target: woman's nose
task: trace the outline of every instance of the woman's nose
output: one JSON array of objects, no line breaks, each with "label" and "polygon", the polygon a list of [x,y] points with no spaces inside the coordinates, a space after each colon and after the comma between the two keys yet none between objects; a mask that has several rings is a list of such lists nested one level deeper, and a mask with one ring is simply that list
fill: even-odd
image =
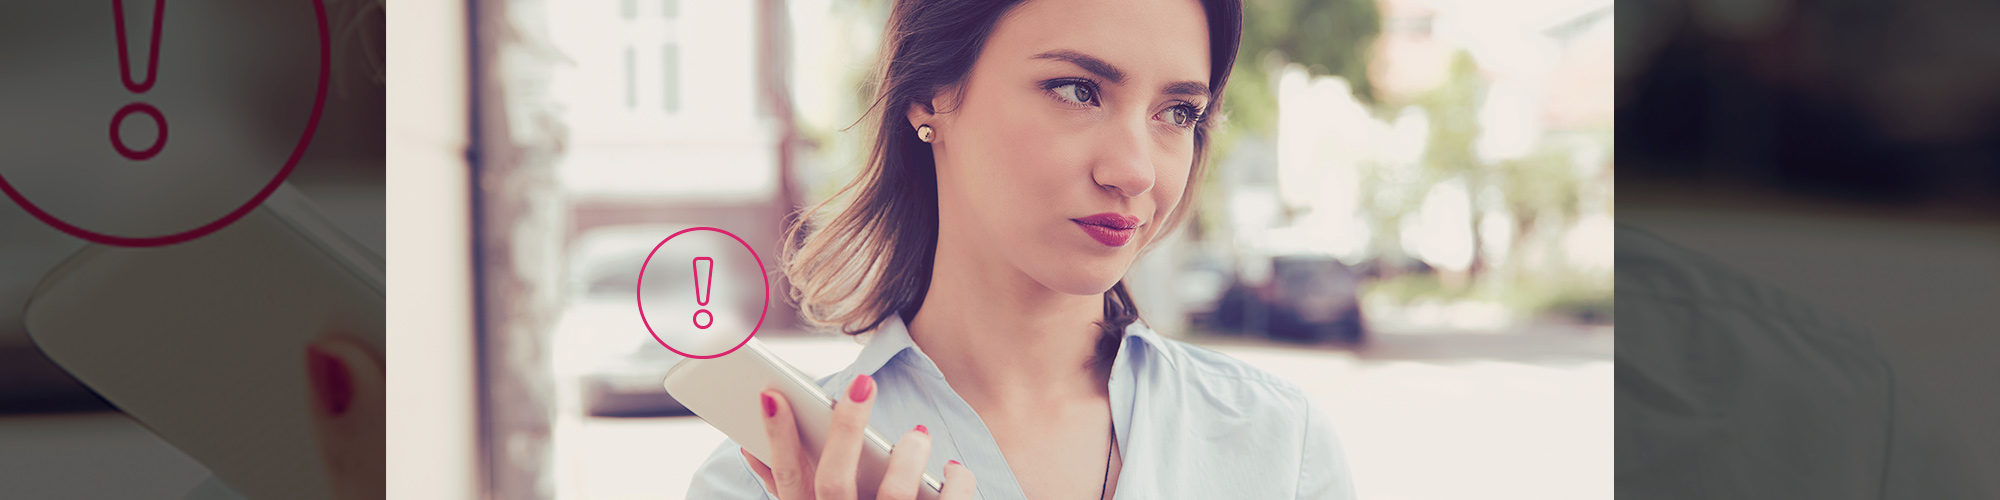
[{"label": "woman's nose", "polygon": [[1149,191],[1153,186],[1155,179],[1154,170],[1148,155],[1148,140],[1144,120],[1136,124],[1125,124],[1109,127],[1099,144],[1101,148],[1095,158],[1092,168],[1092,178],[1101,187],[1125,197],[1137,197]]}]

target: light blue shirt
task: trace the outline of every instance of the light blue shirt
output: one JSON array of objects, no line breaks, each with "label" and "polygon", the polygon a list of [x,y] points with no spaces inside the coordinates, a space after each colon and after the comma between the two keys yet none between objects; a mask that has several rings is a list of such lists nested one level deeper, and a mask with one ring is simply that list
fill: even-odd
[{"label": "light blue shirt", "polygon": [[[1123,498],[1353,499],[1354,494],[1344,454],[1329,421],[1296,385],[1222,354],[1167,338],[1136,322],[1128,328],[1112,367],[1109,386],[1113,422],[1122,459],[1115,496]],[[942,481],[946,461],[959,460],[976,475],[978,498],[993,500],[1026,498],[998,445],[976,412],[953,391],[936,365],[913,343],[901,319],[893,317],[882,325],[855,361],[844,370],[817,381],[832,395],[862,373],[870,374],[878,385],[878,396],[869,423],[892,440],[918,423],[926,426],[934,439],[926,471]],[[770,497],[733,442],[725,439],[696,474],[687,496],[692,499],[765,499]]]}]

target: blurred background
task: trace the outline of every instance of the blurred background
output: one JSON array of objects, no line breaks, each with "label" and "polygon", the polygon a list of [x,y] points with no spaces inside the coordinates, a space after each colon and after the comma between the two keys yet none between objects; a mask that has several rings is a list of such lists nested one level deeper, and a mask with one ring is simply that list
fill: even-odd
[{"label": "blurred background", "polygon": [[[202,464],[96,394],[43,354],[30,337],[23,316],[34,289],[53,268],[90,243],[44,224],[8,198],[0,196],[0,486],[8,498],[98,498],[181,499],[213,474]],[[328,0],[319,3],[327,15],[331,73],[325,103],[310,144],[287,181],[334,225],[379,255],[385,248],[385,12],[380,0]],[[159,86],[146,100],[178,97],[191,106],[208,104],[215,122],[174,121],[175,146],[166,150],[188,153],[189,165],[228,163],[263,174],[259,187],[282,161],[254,165],[239,161],[245,151],[291,150],[303,126],[296,97],[311,92],[315,67],[277,67],[247,63],[239,54],[216,54],[199,45],[162,43]],[[0,75],[0,94],[32,101],[51,82],[10,78],[16,75],[66,75],[72,68],[95,67],[103,82],[118,82],[116,45],[90,42],[115,39],[117,32],[110,4],[13,4],[0,19],[0,64],[11,69]],[[162,34],[195,31],[231,44],[268,35],[265,25],[292,26],[312,23],[313,11],[300,2],[278,8],[299,16],[274,21],[268,17],[273,3],[225,1],[173,2],[176,15],[163,15]],[[87,162],[110,150],[100,124],[74,138],[52,133],[22,149],[0,149],[10,176],[65,162]],[[50,116],[73,111],[94,121],[110,117],[103,109],[56,109],[0,105],[0,130],[18,139],[74,116]],[[267,39],[267,56],[309,60],[314,47],[290,39]],[[154,2],[124,2],[130,27],[150,26]],[[111,95],[91,93],[92,85],[77,83],[71,91],[109,103],[137,100],[121,88]],[[176,165],[126,163],[123,159],[112,165],[171,173]],[[147,208],[167,212],[179,207],[158,201]],[[247,199],[251,192],[238,189],[224,199]],[[163,106],[169,116],[187,117],[189,112]],[[152,184],[146,191],[185,194]],[[215,139],[205,144],[187,140],[205,134]],[[116,479],[106,479],[104,471],[119,471]],[[168,375],[167,384],[184,382]]]},{"label": "blurred background", "polygon": [[[1937,414],[1931,429],[1955,455],[1903,454],[1910,468],[1972,472],[1935,483],[1994,477],[2000,461],[2000,390],[1990,382],[2000,378],[2000,330],[2000,176],[2000,40],[1987,22],[2000,17],[2000,5],[1943,1],[1619,0],[1616,50],[1619,231],[1640,230],[1703,255],[1878,337],[1879,355],[1895,368],[1894,390],[1929,402],[1922,408],[1894,407],[1898,414]],[[1737,432],[1706,449],[1787,448],[1776,434]],[[1789,369],[1746,351],[1751,363],[1807,380],[1848,369],[1818,366]],[[1678,335],[1693,342],[1695,327],[1627,324],[1627,331]],[[1641,465],[1654,450],[1634,445],[1618,458]],[[1902,496],[1886,486],[1883,498],[1972,498],[1938,493]],[[1829,471],[1798,468],[1793,476],[1816,482]],[[1645,497],[1658,491],[1621,489],[1619,494]],[[1633,433],[1669,433],[1673,430],[1632,428]],[[1832,421],[1856,414],[1811,415]],[[1842,436],[1810,436],[1814,440],[1840,440]]]},{"label": "blurred background", "polygon": [[[1242,359],[1302,385],[1341,429],[1359,494],[1370,499],[1610,497],[1612,487],[1613,3],[1609,0],[1537,0],[1499,4],[1445,0],[1248,0],[1244,38],[1198,210],[1185,228],[1140,260],[1127,277],[1147,321],[1162,332]],[[745,238],[774,270],[783,226],[794,209],[818,202],[857,173],[868,139],[855,124],[873,93],[871,81],[889,0],[758,0],[732,3],[659,0],[487,0],[462,9],[441,1],[413,7],[392,19],[391,163],[391,213],[391,273],[403,284],[391,291],[391,490],[458,498],[681,498],[697,466],[724,437],[665,396],[659,381],[678,358],[648,336],[628,296],[645,253],[662,238],[688,226],[719,226]],[[759,338],[814,377],[845,367],[862,347],[843,335],[803,331],[793,310],[776,299]],[[464,123],[432,118],[430,113],[459,113]]]}]

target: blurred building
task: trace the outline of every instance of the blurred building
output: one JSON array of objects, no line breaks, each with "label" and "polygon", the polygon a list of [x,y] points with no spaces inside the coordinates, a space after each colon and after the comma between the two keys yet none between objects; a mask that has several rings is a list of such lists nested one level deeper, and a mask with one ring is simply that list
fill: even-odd
[{"label": "blurred building", "polygon": [[781,125],[758,100],[759,35],[753,2],[679,2],[675,0],[591,0],[567,3],[548,12],[550,33],[568,63],[556,66],[551,91],[570,134],[566,154],[557,169],[564,189],[577,199],[594,201],[643,201],[663,199],[725,203],[763,202],[778,193],[777,143]]},{"label": "blurred building", "polygon": [[[783,222],[794,204],[787,188],[789,154],[795,135],[787,81],[789,28],[781,2],[683,2],[676,0],[583,0],[546,9],[550,40],[562,58],[551,70],[550,97],[567,135],[554,172],[569,215],[566,241],[606,225],[653,224],[720,227],[744,238],[766,259],[767,271],[775,273]],[[771,314],[785,326],[792,314]]]}]

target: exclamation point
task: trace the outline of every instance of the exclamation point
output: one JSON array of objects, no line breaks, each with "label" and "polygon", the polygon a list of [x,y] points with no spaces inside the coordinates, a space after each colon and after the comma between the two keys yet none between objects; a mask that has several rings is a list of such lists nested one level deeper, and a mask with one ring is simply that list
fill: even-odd
[{"label": "exclamation point", "polygon": [[[110,124],[110,139],[117,152],[130,160],[141,161],[149,159],[161,151],[168,140],[168,125],[163,115],[156,107],[144,102],[132,102],[119,109],[115,114]],[[148,44],[144,80],[133,79],[128,51],[126,24],[122,0],[113,0],[119,69],[124,87],[133,94],[142,94],[150,90],[154,84],[158,69],[161,33],[163,24],[164,0],[156,0],[152,14],[152,27]],[[134,150],[125,144],[120,133],[121,123],[132,113],[142,113],[148,115],[156,125],[158,132],[152,144],[144,150]]]},{"label": "exclamation point", "polygon": [[[696,257],[692,262],[696,288],[696,299],[698,304],[705,307],[712,296],[711,290],[714,262],[711,257]],[[704,308],[696,311],[693,317],[694,325],[699,329],[705,329],[711,326],[713,321],[712,313]],[[702,264],[706,261],[708,270],[704,273]],[[706,316],[707,322],[703,321]]]}]

